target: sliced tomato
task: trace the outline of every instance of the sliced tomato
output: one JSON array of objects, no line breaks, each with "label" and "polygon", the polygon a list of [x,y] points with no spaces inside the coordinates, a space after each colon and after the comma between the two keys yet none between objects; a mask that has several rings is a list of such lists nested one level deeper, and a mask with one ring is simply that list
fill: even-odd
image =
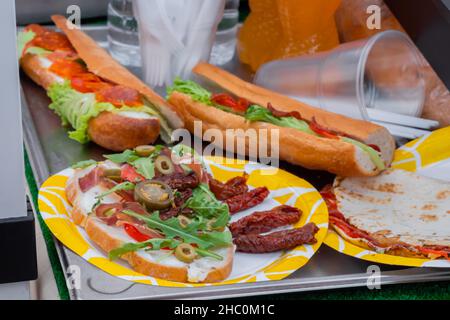
[{"label": "sliced tomato", "polygon": [[30,24],[24,28],[24,31],[31,31],[35,33],[37,35],[42,34],[46,32],[50,32],[50,30],[38,24]]},{"label": "sliced tomato", "polygon": [[436,258],[440,257],[444,257],[445,259],[450,260],[448,252],[440,250],[429,249],[427,248],[422,247],[418,247],[418,249],[420,252],[425,254],[428,255],[430,254],[436,256]]},{"label": "sliced tomato", "polygon": [[54,62],[55,61],[64,59],[71,60],[75,60],[79,59],[78,53],[69,51],[56,50],[46,55],[46,58]]},{"label": "sliced tomato", "polygon": [[133,183],[145,180],[145,177],[139,174],[134,167],[128,164],[126,164],[122,166],[121,171],[121,177],[122,179]]},{"label": "sliced tomato", "polygon": [[376,151],[379,152],[381,152],[381,150],[379,146],[372,144],[369,144],[367,145]]},{"label": "sliced tomato", "polygon": [[54,61],[48,70],[66,79],[70,79],[75,76],[81,74],[86,73],[87,71],[85,67],[79,63],[72,60],[63,59],[55,61]]},{"label": "sliced tomato", "polygon": [[124,229],[129,236],[138,242],[142,242],[151,239],[151,237],[140,232],[137,228],[130,224],[124,224]]},{"label": "sliced tomato", "polygon": [[333,139],[339,139],[338,135],[323,127],[317,123],[314,117],[313,117],[311,122],[309,124],[310,129],[319,135],[326,138]]},{"label": "sliced tomato", "polygon": [[97,76],[91,73],[83,73],[76,75],[71,78],[71,87],[76,90],[83,93],[90,93],[99,91],[108,88],[112,87],[113,85],[103,80]]},{"label": "sliced tomato", "polygon": [[[44,32],[39,31],[35,37],[32,41],[32,45],[38,47],[51,51],[58,50],[76,52],[68,39],[64,34],[53,31],[47,30]],[[34,26],[33,28],[37,30]]]},{"label": "sliced tomato", "polygon": [[119,85],[114,86],[106,87],[96,92],[96,96],[97,100],[103,102],[108,102],[114,105],[119,107],[124,105],[131,106],[139,106],[143,105],[142,95],[136,90],[131,88]]},{"label": "sliced tomato", "polygon": [[239,97],[236,101],[231,95],[225,93],[222,93],[218,94],[213,94],[211,98],[211,101],[222,106],[228,107],[238,112],[242,112],[246,111],[250,104],[246,99],[240,98]]}]

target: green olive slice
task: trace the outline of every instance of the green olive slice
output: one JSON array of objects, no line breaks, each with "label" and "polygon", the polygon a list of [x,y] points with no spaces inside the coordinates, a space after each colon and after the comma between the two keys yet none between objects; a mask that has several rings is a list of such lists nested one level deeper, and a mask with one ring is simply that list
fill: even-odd
[{"label": "green olive slice", "polygon": [[120,177],[121,175],[121,168],[108,168],[104,170],[104,176],[109,178],[114,177]]},{"label": "green olive slice", "polygon": [[178,217],[177,215],[177,218],[181,227],[184,228],[185,228],[191,223],[191,219],[190,219],[187,217],[183,215],[179,215]]},{"label": "green olive slice", "polygon": [[168,175],[173,173],[174,171],[174,166],[170,158],[166,156],[162,155],[159,155],[155,160],[155,167],[161,174]]},{"label": "green olive slice", "polygon": [[173,193],[170,187],[166,184],[162,182],[154,180],[146,180],[137,184],[134,190],[135,199],[145,207],[148,211],[164,209],[169,207],[173,202]]},{"label": "green olive slice", "polygon": [[192,245],[185,243],[181,243],[183,244],[178,245],[175,250],[175,255],[177,259],[183,262],[188,263],[192,262],[196,257],[197,256],[194,248]]},{"label": "green olive slice", "polygon": [[151,145],[142,145],[135,147],[135,149],[134,150],[139,157],[146,157],[150,156],[155,150],[155,147]]}]

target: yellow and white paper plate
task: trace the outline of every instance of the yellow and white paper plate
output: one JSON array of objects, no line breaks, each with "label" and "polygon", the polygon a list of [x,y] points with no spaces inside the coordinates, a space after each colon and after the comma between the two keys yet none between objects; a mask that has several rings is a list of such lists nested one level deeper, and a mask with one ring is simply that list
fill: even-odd
[{"label": "yellow and white paper plate", "polygon": [[280,169],[276,170],[274,175],[266,175],[274,168],[253,162],[247,162],[216,157],[210,157],[205,160],[208,171],[218,180],[225,181],[244,172],[249,174],[248,184],[252,187],[265,186],[270,190],[270,195],[263,203],[251,209],[238,213],[232,217],[232,222],[255,211],[267,210],[282,204],[292,205],[300,209],[303,213],[300,220],[295,227],[299,227],[309,222],[314,222],[320,229],[316,235],[317,243],[313,245],[304,245],[288,251],[263,254],[249,254],[236,252],[231,275],[223,282],[211,284],[190,284],[168,281],[144,275],[132,270],[130,266],[124,262],[118,261],[110,261],[105,253],[90,241],[83,229],[73,223],[70,217],[70,212],[72,208],[65,195],[65,186],[68,179],[73,173],[73,169],[68,168],[52,176],[44,182],[39,191],[38,203],[40,214],[53,234],[66,246],[89,262],[106,272],[123,279],[146,284],[177,287],[186,287],[212,285],[218,285],[283,279],[307,263],[320,246],[326,236],[328,227],[328,211],[326,205],[318,191],[306,181]]},{"label": "yellow and white paper plate", "polygon": [[[406,144],[396,150],[394,160],[391,166],[404,170],[413,171],[425,176],[450,181],[450,126],[433,132]],[[434,260],[430,259],[412,258],[377,253],[373,251],[362,248],[347,241],[330,228],[324,243],[342,253],[368,261],[386,264],[416,267],[435,267],[450,268],[450,261],[443,259],[438,259]]]}]

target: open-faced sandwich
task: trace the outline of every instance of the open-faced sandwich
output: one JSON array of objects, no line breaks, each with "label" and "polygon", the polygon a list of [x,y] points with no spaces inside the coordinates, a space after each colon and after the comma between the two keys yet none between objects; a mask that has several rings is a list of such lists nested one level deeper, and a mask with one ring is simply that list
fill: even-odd
[{"label": "open-faced sandwich", "polygon": [[[168,89],[168,100],[174,107],[190,131],[194,133],[194,121],[202,121],[202,127],[204,131],[212,128],[221,130],[226,137],[226,129],[255,129],[262,143],[279,143],[280,158],[306,168],[326,170],[341,176],[375,176],[391,163],[395,146],[394,139],[385,128],[368,122],[349,118],[313,107],[244,81],[233,75],[217,67],[201,62],[192,71],[221,89],[213,93],[193,81],[176,80],[173,86]],[[279,141],[271,141],[259,134],[260,130],[275,130],[279,130]],[[230,145],[225,144],[225,148],[234,150],[237,136]]]},{"label": "open-faced sandwich", "polygon": [[102,48],[93,40],[74,25],[61,16],[52,16],[53,20],[62,33],[34,24],[26,27],[18,34],[18,51],[21,67],[28,76],[45,89],[52,102],[49,107],[61,117],[63,124],[73,127],[69,137],[82,143],[92,141],[110,150],[119,151],[154,142],[160,134],[165,141],[169,140],[172,129],[182,127],[183,122],[166,102],[129,71],[118,63]]},{"label": "open-faced sandwich", "polygon": [[449,258],[450,250],[450,183],[421,176],[415,173],[402,170],[390,169],[376,177],[364,178],[337,178],[332,186],[325,187],[321,193],[327,204],[329,211],[330,226],[342,237],[357,246],[381,253],[409,257],[437,259],[435,258]]},{"label": "open-faced sandwich", "polygon": [[207,172],[201,158],[190,149],[180,144],[172,148],[146,145],[117,154],[106,155],[106,161],[100,162],[89,160],[81,162],[73,166],[75,170],[66,186],[66,195],[72,205],[71,218],[77,224],[85,228],[88,237],[113,259],[123,258],[137,271],[146,275],[179,282],[216,282],[226,279],[231,272],[235,250],[250,253],[264,253],[294,248],[303,244],[316,243],[315,233],[319,230],[313,222],[299,228],[289,228],[300,220],[301,212],[296,208],[284,205],[265,211],[251,213],[230,224],[230,215],[250,209],[263,202],[270,193],[266,187],[251,188],[247,184],[247,175],[237,176],[226,182],[217,181]]}]

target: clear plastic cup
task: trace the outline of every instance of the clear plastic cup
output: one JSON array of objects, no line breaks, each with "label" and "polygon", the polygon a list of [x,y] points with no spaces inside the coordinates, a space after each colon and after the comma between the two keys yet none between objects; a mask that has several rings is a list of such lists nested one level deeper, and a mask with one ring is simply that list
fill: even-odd
[{"label": "clear plastic cup", "polygon": [[345,43],[330,51],[317,54],[273,61],[262,65],[255,76],[254,83],[323,109],[358,119],[371,120],[367,108],[412,116],[419,116],[422,111],[425,94],[424,82],[420,69],[422,63],[418,52],[415,46],[408,37],[402,32],[391,30],[379,33],[370,38],[358,41]]}]

